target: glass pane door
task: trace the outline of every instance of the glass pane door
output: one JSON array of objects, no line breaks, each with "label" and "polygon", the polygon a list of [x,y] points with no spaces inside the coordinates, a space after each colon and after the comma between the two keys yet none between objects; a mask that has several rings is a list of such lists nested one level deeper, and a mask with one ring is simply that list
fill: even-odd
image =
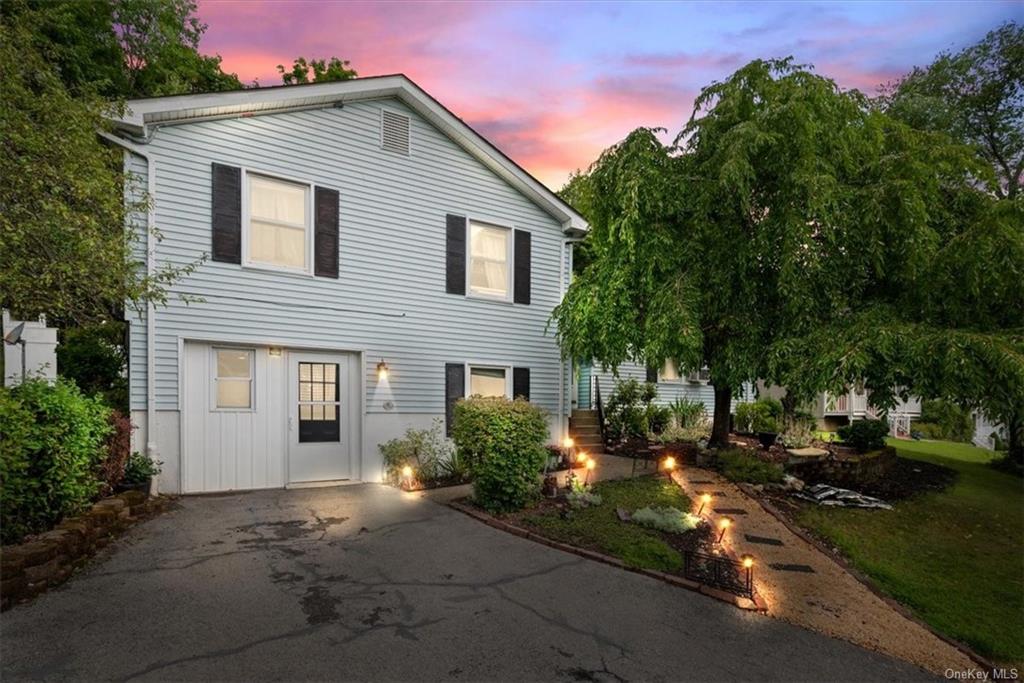
[{"label": "glass pane door", "polygon": [[338,365],[334,363],[321,363],[299,362],[298,367],[298,396],[299,442],[340,442],[340,405],[338,381]]}]

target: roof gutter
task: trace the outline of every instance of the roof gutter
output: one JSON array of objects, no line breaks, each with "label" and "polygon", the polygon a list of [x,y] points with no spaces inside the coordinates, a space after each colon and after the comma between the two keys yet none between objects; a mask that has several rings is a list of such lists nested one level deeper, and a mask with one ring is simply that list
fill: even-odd
[{"label": "roof gutter", "polygon": [[[139,156],[146,160],[147,166],[146,256],[146,267],[147,277],[152,277],[155,271],[155,255],[156,243],[154,235],[155,215],[155,204],[153,200],[156,192],[156,162],[149,153],[143,150],[138,144],[104,131],[99,131],[99,136],[131,153]],[[159,451],[155,435],[156,423],[155,362],[155,333],[156,313],[154,303],[148,299],[146,311],[146,328],[147,332],[146,343],[146,394],[147,400],[146,423],[146,453],[154,461],[158,459]]]}]

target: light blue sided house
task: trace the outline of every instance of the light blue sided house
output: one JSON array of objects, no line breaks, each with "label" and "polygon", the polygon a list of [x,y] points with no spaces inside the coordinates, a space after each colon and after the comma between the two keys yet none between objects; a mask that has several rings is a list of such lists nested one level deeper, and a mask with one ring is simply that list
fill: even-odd
[{"label": "light blue sided house", "polygon": [[130,318],[130,384],[136,447],[163,461],[162,490],[186,493],[289,486],[343,480],[377,481],[383,475],[377,445],[438,418],[450,420],[451,405],[462,395],[522,395],[549,410],[552,441],[566,433],[572,374],[546,324],[569,282],[572,242],[585,234],[588,225],[574,210],[411,81],[398,75],[348,81],[130,101],[108,141],[124,148],[129,194],[148,193],[148,213],[137,220],[163,234],[160,240],[144,229],[140,252],[151,270],[161,263],[185,265],[206,257],[196,271],[172,286],[169,304]]}]

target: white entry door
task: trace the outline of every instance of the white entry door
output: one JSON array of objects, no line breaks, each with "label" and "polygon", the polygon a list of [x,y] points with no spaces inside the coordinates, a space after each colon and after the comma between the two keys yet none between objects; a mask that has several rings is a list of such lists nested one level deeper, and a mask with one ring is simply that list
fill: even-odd
[{"label": "white entry door", "polygon": [[343,354],[291,352],[289,356],[289,483],[296,483],[348,479],[352,477],[352,413],[350,383],[351,375],[350,356]]}]

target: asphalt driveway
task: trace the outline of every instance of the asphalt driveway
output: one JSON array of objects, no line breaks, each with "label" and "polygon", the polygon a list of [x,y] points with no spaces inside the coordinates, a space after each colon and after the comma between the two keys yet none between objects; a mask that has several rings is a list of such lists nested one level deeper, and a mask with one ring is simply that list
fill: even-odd
[{"label": "asphalt driveway", "polygon": [[928,676],[912,666],[775,620],[747,613],[699,595],[508,535],[423,498],[373,484],[332,488],[255,492],[181,499],[175,509],[132,530],[68,584],[0,616],[0,674],[4,680],[403,680],[734,681],[741,680],[862,681],[923,679]]}]

